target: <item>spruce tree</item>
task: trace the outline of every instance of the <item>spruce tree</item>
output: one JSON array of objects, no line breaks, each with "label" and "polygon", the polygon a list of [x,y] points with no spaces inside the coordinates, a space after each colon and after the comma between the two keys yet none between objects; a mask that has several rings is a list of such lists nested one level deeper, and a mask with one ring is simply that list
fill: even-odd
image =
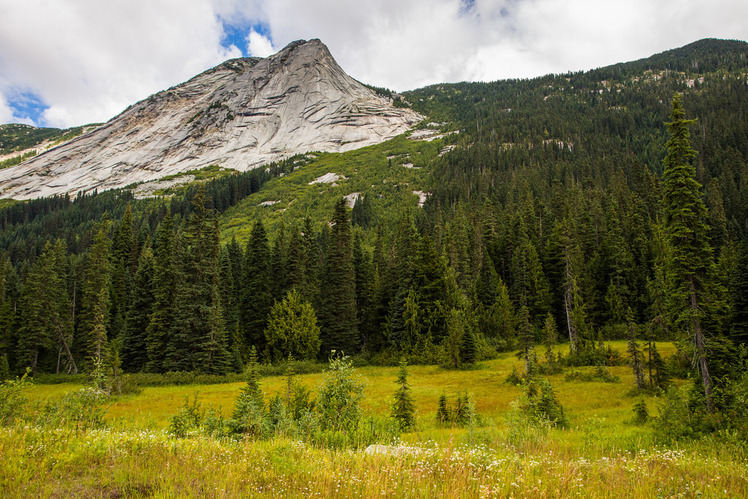
[{"label": "spruce tree", "polygon": [[534,373],[534,342],[532,325],[530,319],[530,314],[527,306],[521,306],[518,319],[518,331],[520,351],[517,353],[518,357],[523,358],[525,362],[525,371],[528,376],[532,376]]},{"label": "spruce tree", "polygon": [[395,400],[392,407],[392,417],[396,420],[401,431],[407,431],[411,429],[415,426],[415,407],[407,379],[408,375],[406,360],[402,359],[400,363],[400,367],[395,383],[399,386],[395,393]]},{"label": "spruce tree", "polygon": [[146,366],[147,372],[165,372],[164,362],[166,355],[166,350],[170,337],[174,311],[174,299],[176,291],[176,280],[174,256],[174,234],[173,221],[171,215],[167,213],[156,232],[153,267],[153,306],[146,332],[146,347],[148,360]]},{"label": "spruce tree", "polygon": [[463,336],[460,351],[460,356],[461,360],[464,364],[471,365],[475,364],[477,357],[477,344],[475,336],[471,328],[467,327]]},{"label": "spruce tree", "polygon": [[322,333],[322,348],[324,353],[334,350],[352,354],[357,352],[359,346],[355,286],[355,271],[353,263],[351,228],[348,217],[346,200],[341,198],[336,204],[332,220],[330,239],[321,281],[319,315]]},{"label": "spruce tree", "polygon": [[748,242],[744,241],[738,247],[736,263],[730,284],[730,312],[730,335],[734,342],[742,344],[748,344]]},{"label": "spruce tree", "polygon": [[369,340],[375,333],[376,327],[374,323],[375,313],[375,298],[376,294],[374,268],[371,254],[363,248],[361,232],[356,230],[353,249],[353,263],[356,279],[355,285],[357,318],[360,338],[359,342],[363,349],[369,349]]},{"label": "spruce tree", "polygon": [[666,233],[669,252],[666,263],[670,300],[670,309],[677,323],[688,329],[692,338],[705,395],[708,412],[713,412],[712,380],[708,368],[705,333],[702,328],[702,305],[707,285],[706,279],[713,265],[712,251],[708,239],[707,211],[700,191],[701,186],[696,180],[696,170],[689,160],[697,154],[691,147],[689,127],[696,120],[687,120],[681,102],[681,95],[676,92],[672,104],[671,121],[666,124],[671,137],[667,144],[668,153],[664,160],[663,187],[663,197]]},{"label": "spruce tree", "polygon": [[442,427],[446,426],[450,424],[452,419],[452,415],[448,403],[447,398],[445,393],[442,393],[438,401],[438,406],[437,410],[436,419],[437,425]]},{"label": "spruce tree", "polygon": [[243,342],[245,346],[253,346],[262,354],[265,349],[265,338],[264,333],[267,323],[267,317],[273,304],[272,285],[273,279],[271,261],[271,250],[262,220],[258,220],[255,224],[249,238],[245,254],[242,303],[240,312],[243,331]]},{"label": "spruce tree", "polygon": [[66,273],[66,249],[63,240],[58,240],[54,244],[48,241],[43,252],[31,268],[22,291],[20,307],[21,313],[21,325],[19,330],[18,353],[21,363],[36,372],[39,360],[46,354],[52,359],[52,355],[56,354],[56,365],[55,372],[59,372],[63,364],[68,373],[77,372],[77,366],[70,349],[73,333],[73,326],[70,314],[71,307],[65,281]]},{"label": "spruce tree", "polygon": [[543,338],[546,345],[546,361],[550,369],[554,371],[555,367],[556,359],[553,353],[552,347],[558,341],[558,332],[555,319],[551,313],[549,312],[546,317],[543,330]]},{"label": "spruce tree", "polygon": [[140,254],[138,265],[131,292],[124,330],[122,337],[122,346],[121,353],[122,369],[128,372],[137,372],[145,370],[148,362],[147,337],[147,329],[150,322],[154,304],[154,292],[153,288],[154,272],[154,257],[149,242],[146,242]]},{"label": "spruce tree", "polygon": [[230,359],[218,284],[219,272],[220,233],[217,216],[214,211],[206,206],[205,192],[200,188],[193,200],[193,211],[185,222],[176,246],[178,258],[176,289],[174,300],[174,315],[165,363],[169,370],[198,371],[213,374],[226,374],[230,367]]},{"label": "spruce tree", "polygon": [[109,258],[110,246],[109,232],[110,222],[102,222],[95,229],[92,245],[87,253],[83,272],[81,314],[78,330],[79,350],[82,356],[83,363],[87,370],[92,370],[96,362],[103,362],[108,340],[107,327],[109,323],[110,303],[110,285],[111,267]]},{"label": "spruce tree", "polygon": [[627,351],[629,355],[629,364],[632,369],[634,374],[636,387],[639,391],[645,389],[644,366],[643,355],[637,341],[636,329],[637,327],[633,319],[633,313],[629,307],[627,314],[627,318],[629,339],[627,347]]},{"label": "spruce tree", "polygon": [[446,270],[432,240],[429,236],[423,236],[418,245],[414,265],[414,273],[413,286],[418,296],[422,317],[422,321],[427,329],[427,333],[436,344],[441,343],[446,334],[446,319],[443,312],[447,299],[445,278]]}]

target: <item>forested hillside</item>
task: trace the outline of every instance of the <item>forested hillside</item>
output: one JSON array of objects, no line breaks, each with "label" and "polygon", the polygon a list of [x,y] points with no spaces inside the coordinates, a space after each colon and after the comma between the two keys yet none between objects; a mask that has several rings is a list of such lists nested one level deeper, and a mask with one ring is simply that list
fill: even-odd
[{"label": "forested hillside", "polygon": [[[404,356],[411,362],[462,367],[506,350],[522,349],[530,371],[534,343],[570,342],[569,364],[615,363],[621,356],[603,346],[609,339],[678,340],[681,354],[670,362],[673,374],[686,375],[694,353],[709,366],[711,380],[698,376],[720,405],[728,381],[742,375],[748,326],[748,47],[747,43],[707,40],[651,58],[586,72],[525,80],[437,85],[405,93],[402,99],[448,134],[423,143],[400,138],[359,152],[296,158],[244,174],[225,176],[177,190],[172,197],[138,200],[128,191],[20,202],[0,212],[2,256],[0,263],[0,353],[13,372],[82,372],[101,359],[130,372],[196,371],[217,374],[242,370],[253,346],[264,360],[327,358],[332,349],[390,365]],[[340,180],[323,188],[309,180],[326,171],[342,175]],[[421,208],[415,191],[428,198]]]}]

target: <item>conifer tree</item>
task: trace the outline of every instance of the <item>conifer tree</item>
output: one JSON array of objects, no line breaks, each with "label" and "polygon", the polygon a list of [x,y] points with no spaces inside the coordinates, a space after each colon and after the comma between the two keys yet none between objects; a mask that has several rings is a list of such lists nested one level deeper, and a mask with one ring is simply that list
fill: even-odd
[{"label": "conifer tree", "polygon": [[137,254],[138,247],[134,232],[131,208],[128,203],[122,218],[115,228],[110,254],[112,276],[111,277],[109,323],[107,328],[111,338],[118,337],[124,329],[135,268],[131,268],[131,258]]},{"label": "conifer tree", "polygon": [[437,425],[438,425],[443,427],[449,425],[452,419],[452,415],[448,403],[447,398],[445,393],[442,393],[438,401],[437,416],[436,414]]},{"label": "conifer tree", "polygon": [[748,242],[744,241],[738,247],[735,267],[730,284],[730,324],[730,335],[734,342],[742,344],[748,344]]},{"label": "conifer tree", "polygon": [[518,320],[520,351],[516,354],[525,361],[525,371],[528,376],[534,375],[534,367],[533,363],[534,357],[534,342],[532,326],[530,319],[529,310],[527,306],[522,306],[520,309]]},{"label": "conifer tree", "polygon": [[7,360],[7,355],[12,346],[13,327],[15,315],[15,306],[13,293],[9,291],[14,282],[15,272],[11,263],[5,254],[0,256],[0,355],[5,354]]},{"label": "conifer tree", "polygon": [[145,371],[148,360],[147,339],[147,330],[153,310],[154,300],[153,282],[154,276],[154,257],[148,241],[141,252],[131,292],[124,330],[122,337],[122,346],[121,353],[122,369],[128,372]]},{"label": "conifer tree", "polygon": [[666,124],[671,137],[667,144],[668,153],[664,160],[663,187],[663,197],[666,233],[668,246],[667,268],[671,313],[676,317],[676,321],[690,331],[696,354],[708,411],[713,412],[712,380],[708,369],[705,333],[702,329],[702,305],[707,285],[706,280],[713,265],[712,251],[708,239],[707,211],[700,191],[701,187],[696,180],[695,167],[689,162],[697,153],[691,148],[689,127],[696,120],[687,120],[681,102],[681,95],[676,92],[672,104],[671,121]]},{"label": "conifer tree", "polygon": [[375,309],[375,298],[376,294],[375,283],[374,268],[371,255],[365,248],[364,250],[360,231],[356,231],[353,248],[353,263],[356,279],[355,287],[356,297],[356,306],[360,340],[359,342],[363,349],[370,348],[369,340],[375,333],[376,327],[374,323]]},{"label": "conifer tree", "polygon": [[650,389],[654,389],[658,388],[662,389],[666,387],[669,381],[665,364],[660,354],[659,353],[655,342],[650,340],[648,343],[647,354],[648,352],[647,366],[649,377],[649,385]]},{"label": "conifer tree", "polygon": [[447,300],[446,293],[445,272],[444,263],[437,252],[432,240],[429,236],[424,236],[418,245],[414,265],[414,271],[413,286],[417,294],[422,317],[421,321],[427,329],[427,333],[438,345],[446,335],[446,319],[443,312]]},{"label": "conifer tree", "polygon": [[402,358],[396,382],[398,388],[395,393],[395,400],[392,407],[392,417],[396,420],[401,431],[407,431],[411,429],[415,426],[415,407],[407,379],[408,375],[406,361]]},{"label": "conifer tree", "polygon": [[273,304],[271,253],[269,242],[262,221],[258,220],[255,224],[249,238],[245,255],[241,313],[244,345],[249,346],[253,345],[261,353],[265,351],[265,339],[264,332],[267,325],[268,314]]},{"label": "conifer tree", "polygon": [[165,363],[168,370],[198,371],[213,374],[226,374],[231,366],[218,284],[219,272],[220,233],[217,216],[214,211],[206,206],[205,193],[201,188],[194,197],[192,212],[184,224],[183,230],[177,244],[178,266],[176,293],[174,299],[174,315]]},{"label": "conifer tree", "polygon": [[173,221],[171,215],[167,213],[156,232],[153,267],[153,306],[146,332],[146,347],[148,360],[146,366],[147,372],[165,372],[164,364],[167,346],[169,342],[174,311],[174,300],[177,282],[176,278],[174,256],[174,234]]},{"label": "conifer tree", "polygon": [[358,332],[355,287],[355,270],[353,265],[351,227],[348,218],[346,200],[341,198],[336,204],[332,221],[329,246],[322,275],[319,314],[322,333],[322,346],[324,353],[333,350],[354,353],[358,350]]},{"label": "conifer tree", "polygon": [[635,378],[635,383],[638,390],[643,390],[645,387],[643,354],[642,353],[636,337],[636,325],[633,319],[633,313],[629,307],[627,312],[627,316],[629,340],[627,348],[629,356],[629,364],[633,371]]},{"label": "conifer tree", "polygon": [[54,244],[48,241],[42,254],[32,266],[22,291],[21,300],[21,324],[19,332],[19,356],[22,364],[31,367],[32,371],[36,371],[39,359],[45,353],[51,354],[56,353],[56,372],[60,373],[61,363],[65,363],[67,372],[77,372],[77,366],[72,354],[70,346],[72,342],[73,326],[70,314],[70,299],[67,293],[66,282],[66,250],[63,240],[57,240]]},{"label": "conifer tree", "polygon": [[110,291],[110,262],[109,257],[110,247],[109,232],[110,222],[104,222],[96,226],[92,245],[87,254],[84,266],[82,288],[82,306],[78,330],[79,348],[84,364],[88,370],[93,369],[95,362],[103,362],[103,357],[106,352],[107,342],[107,327],[109,323]]},{"label": "conifer tree", "polygon": [[463,363],[469,365],[475,364],[477,357],[477,344],[475,336],[470,327],[467,327],[463,336],[460,351],[460,358]]},{"label": "conifer tree", "polygon": [[264,397],[259,385],[259,380],[257,354],[255,347],[251,346],[249,352],[249,357],[248,376],[246,385],[241,389],[236,401],[232,419],[234,430],[239,433],[255,436],[261,436],[266,430],[266,419]]},{"label": "conifer tree", "polygon": [[558,341],[558,332],[555,319],[551,313],[549,312],[546,317],[543,329],[543,338],[546,345],[546,360],[551,369],[555,364],[556,360],[553,354],[552,346]]}]

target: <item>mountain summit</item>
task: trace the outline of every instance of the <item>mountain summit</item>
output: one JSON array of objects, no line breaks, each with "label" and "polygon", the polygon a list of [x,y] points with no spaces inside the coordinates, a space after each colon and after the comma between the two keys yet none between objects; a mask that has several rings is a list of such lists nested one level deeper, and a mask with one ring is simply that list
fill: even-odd
[{"label": "mountain summit", "polygon": [[101,127],[16,166],[0,170],[0,197],[24,199],[67,193],[118,188],[212,165],[243,171],[296,154],[313,151],[341,152],[381,142],[406,131],[423,118],[412,110],[394,107],[390,100],[377,94],[344,73],[321,40],[296,41],[270,57],[229,60],[181,84],[136,103]]}]

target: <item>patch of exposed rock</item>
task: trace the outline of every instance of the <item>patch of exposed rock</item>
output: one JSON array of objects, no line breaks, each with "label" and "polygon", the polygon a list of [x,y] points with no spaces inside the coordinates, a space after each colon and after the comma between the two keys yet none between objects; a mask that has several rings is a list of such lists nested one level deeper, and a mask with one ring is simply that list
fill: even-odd
[{"label": "patch of exposed rock", "polygon": [[394,107],[389,99],[380,96],[350,77],[338,66],[325,45],[318,40],[295,42],[269,58],[242,58],[228,61],[179,85],[138,102],[102,126],[13,167],[0,171],[0,197],[23,199],[67,193],[118,188],[212,165],[244,171],[300,153],[312,151],[342,152],[378,143],[405,132],[423,118],[409,109]]},{"label": "patch of exposed rock", "polygon": [[333,173],[329,172],[309,182],[308,185],[319,184],[325,184],[329,183],[333,184],[339,180],[345,180],[346,178],[340,175]]}]

